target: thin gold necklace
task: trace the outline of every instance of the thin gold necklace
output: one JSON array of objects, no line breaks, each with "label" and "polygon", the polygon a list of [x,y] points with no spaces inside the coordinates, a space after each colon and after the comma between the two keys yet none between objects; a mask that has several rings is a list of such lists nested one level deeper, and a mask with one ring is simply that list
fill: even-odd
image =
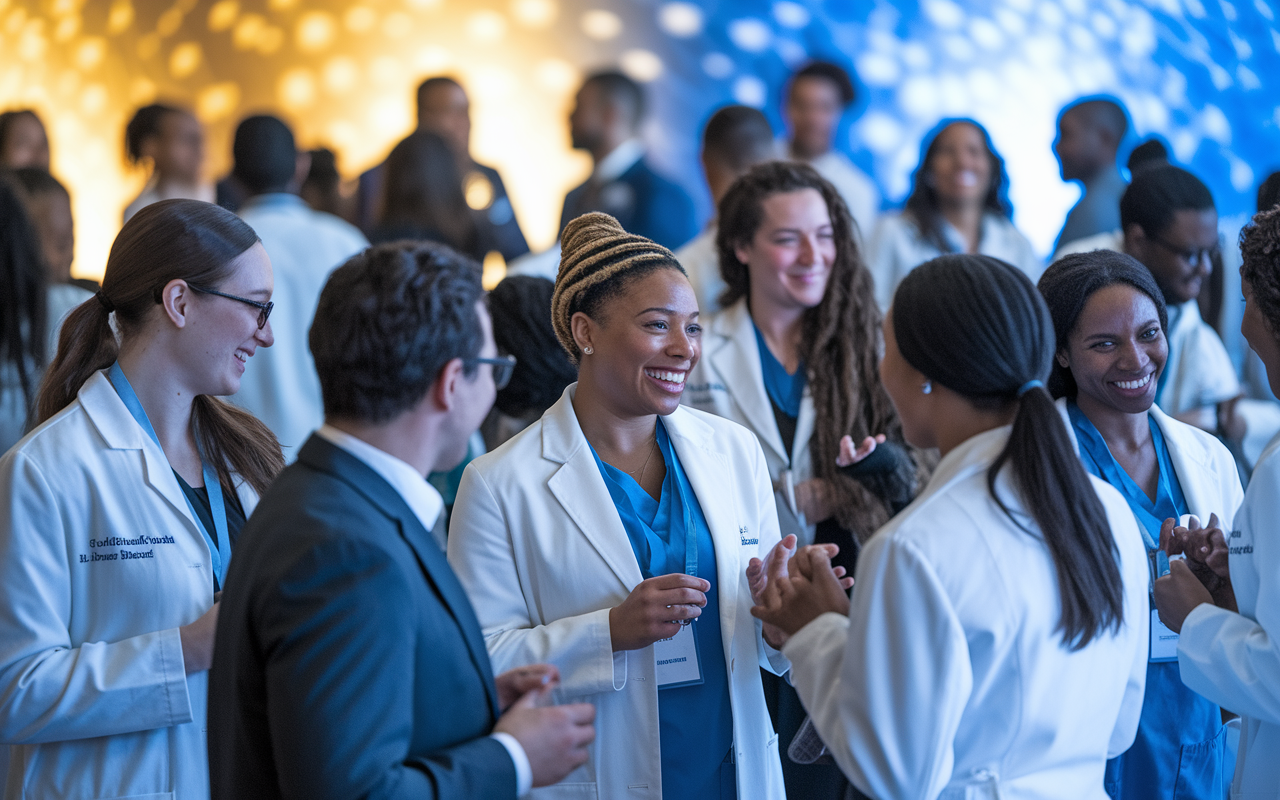
[{"label": "thin gold necklace", "polygon": [[642,484],[643,478],[649,462],[650,462],[656,441],[656,429],[655,431],[654,437],[651,439],[647,457],[641,469],[639,478],[636,478],[635,471],[626,471],[628,475],[632,476],[637,482]]}]

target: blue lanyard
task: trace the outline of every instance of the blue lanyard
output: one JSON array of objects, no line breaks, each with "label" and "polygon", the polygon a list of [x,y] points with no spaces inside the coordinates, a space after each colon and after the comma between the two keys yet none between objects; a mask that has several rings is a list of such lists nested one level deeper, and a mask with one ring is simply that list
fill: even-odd
[{"label": "blue lanyard", "polygon": [[683,514],[685,539],[685,574],[696,577],[698,570],[698,532],[693,515],[693,504],[697,500],[686,495],[687,481],[679,460],[660,420],[657,424],[663,429],[663,456],[669,455],[669,467],[673,470],[675,479],[674,483]]},{"label": "blue lanyard", "polygon": [[[222,587],[225,577],[225,572],[231,556],[231,548],[225,507],[221,484],[215,469],[202,459],[203,478],[210,503],[210,509],[217,537],[216,543],[212,538],[184,492],[192,519],[204,538],[209,550],[215,586]],[[118,364],[114,362],[108,372],[108,378],[135,420],[164,453],[157,435],[146,414],[138,397]]]}]

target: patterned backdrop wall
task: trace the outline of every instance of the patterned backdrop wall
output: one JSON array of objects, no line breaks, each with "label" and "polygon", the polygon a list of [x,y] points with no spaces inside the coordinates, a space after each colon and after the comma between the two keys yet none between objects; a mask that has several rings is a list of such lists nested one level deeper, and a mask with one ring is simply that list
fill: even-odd
[{"label": "patterned backdrop wall", "polygon": [[943,116],[972,116],[987,126],[1008,164],[1016,222],[1045,254],[1079,190],[1060,181],[1050,148],[1059,107],[1082,94],[1110,93],[1128,105],[1137,136],[1161,135],[1175,156],[1209,182],[1225,216],[1251,212],[1254,187],[1280,160],[1280,19],[1268,0],[1001,0],[893,2],[882,0],[708,0],[704,2],[611,0],[0,0],[0,108],[34,106],[50,123],[55,171],[73,189],[77,222],[77,274],[99,276],[124,205],[139,191],[144,176],[124,164],[121,131],[134,107],[158,99],[189,103],[209,128],[209,175],[228,170],[230,133],[239,117],[272,109],[293,123],[304,146],[332,146],[347,177],[377,162],[412,125],[412,87],[427,74],[457,74],[472,92],[475,155],[501,169],[534,249],[552,243],[562,195],[590,171],[587,157],[570,149],[565,121],[578,80],[591,69],[616,65],[649,86],[652,112],[644,131],[656,161],[694,193],[704,218],[711,207],[697,164],[697,132],[716,106],[734,101],[762,107],[781,131],[780,99],[788,71],[812,56],[833,59],[855,69],[862,94],[843,124],[838,144],[878,181],[890,205],[902,201],[919,157],[921,136]]}]

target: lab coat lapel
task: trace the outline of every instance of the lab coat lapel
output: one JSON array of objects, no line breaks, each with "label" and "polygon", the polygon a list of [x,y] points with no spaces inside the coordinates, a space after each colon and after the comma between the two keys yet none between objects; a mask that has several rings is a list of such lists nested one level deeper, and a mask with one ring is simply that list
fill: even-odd
[{"label": "lab coat lapel", "polygon": [[[1212,467],[1204,458],[1203,448],[1176,425],[1171,425],[1169,417],[1154,404],[1149,412],[1163,433],[1174,471],[1187,503],[1189,513],[1199,516],[1205,515],[1200,521],[1207,526],[1209,513],[1217,513],[1221,516],[1231,513],[1231,510],[1215,508],[1220,501],[1220,485],[1208,486],[1201,476],[1212,476],[1221,480]],[[1232,520],[1220,518],[1220,524],[1228,525]]]},{"label": "lab coat lapel", "polygon": [[542,432],[543,457],[562,465],[548,481],[548,488],[583,535],[591,544],[629,592],[644,579],[617,510],[605,484],[585,436],[581,430],[571,403],[576,383],[567,388],[561,398],[543,417]]},{"label": "lab coat lapel", "polygon": [[811,466],[810,461],[810,443],[815,429],[815,408],[811,391],[812,383],[807,381],[801,403],[790,460],[791,469],[802,474],[808,474]]},{"label": "lab coat lapel", "polygon": [[161,448],[154,442],[133,417],[104,373],[100,371],[91,376],[79,392],[78,399],[90,419],[111,449],[139,450],[143,461],[145,482],[158,494],[186,521],[188,530],[209,559],[208,547],[194,519],[188,503]]},{"label": "lab coat lapel", "polygon": [[734,626],[737,616],[738,587],[744,573],[739,558],[742,539],[754,533],[758,538],[759,532],[741,531],[733,503],[739,501],[735,486],[727,484],[726,478],[734,474],[726,454],[716,448],[711,428],[682,406],[663,420],[677,455],[706,519],[715,549],[719,590],[722,637],[726,644],[733,641]]},{"label": "lab coat lapel", "polygon": [[461,630],[472,662],[484,678],[486,694],[495,717],[500,715],[490,660],[482,636],[480,626],[466,593],[433,537],[397,491],[370,467],[359,459],[314,433],[299,452],[299,461],[329,474],[346,483],[399,525],[401,535],[414,552],[428,582],[434,587],[442,602]]},{"label": "lab coat lapel", "polygon": [[[707,355],[718,376],[725,382],[725,388],[737,404],[764,445],[772,449],[781,460],[790,462],[790,454],[786,453],[769,400],[764,388],[764,380],[752,323],[745,298],[716,316],[712,327],[716,338]],[[797,442],[802,440],[797,429]]]}]

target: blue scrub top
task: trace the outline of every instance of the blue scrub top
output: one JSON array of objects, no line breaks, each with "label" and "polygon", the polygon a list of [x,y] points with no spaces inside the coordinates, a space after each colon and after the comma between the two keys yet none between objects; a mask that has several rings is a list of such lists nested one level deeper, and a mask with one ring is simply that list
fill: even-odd
[{"label": "blue scrub top", "polygon": [[807,378],[805,364],[801,362],[794,373],[788,373],[785,368],[769,349],[759,329],[752,323],[760,356],[764,386],[769,397],[775,406],[794,419],[798,418]]},{"label": "blue scrub top", "polygon": [[[715,551],[708,525],[660,418],[656,427],[657,443],[667,468],[659,499],[655,501],[630,475],[605,463],[592,451],[645,578],[685,571],[687,533],[697,536],[697,576],[710,582],[706,605],[694,625],[703,684],[659,690],[659,713],[663,800],[711,800],[737,797],[733,763],[725,761],[734,743],[728,677],[721,637]],[[691,521],[692,531],[685,531]]]},{"label": "blue scrub top", "polygon": [[[1138,732],[1131,749],[1107,763],[1103,786],[1113,800],[1166,800],[1173,797],[1216,798],[1225,797],[1233,772],[1233,758],[1229,758],[1219,707],[1187,688],[1180,678],[1177,662],[1148,662],[1146,688]],[[1159,471],[1156,501],[1151,500],[1114,458],[1099,431],[1071,399],[1067,410],[1080,445],[1081,460],[1085,470],[1116,488],[1126,500],[1139,523],[1149,554],[1156,550],[1163,520],[1189,514],[1187,502],[1172,462],[1164,436],[1154,418],[1148,415]]]}]

